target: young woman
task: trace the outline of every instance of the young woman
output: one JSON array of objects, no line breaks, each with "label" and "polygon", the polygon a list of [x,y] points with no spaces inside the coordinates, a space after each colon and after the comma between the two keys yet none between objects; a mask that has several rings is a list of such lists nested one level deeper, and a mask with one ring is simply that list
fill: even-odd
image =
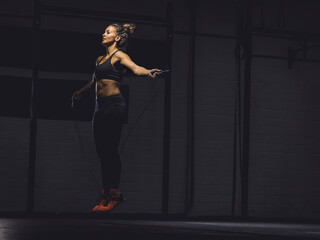
[{"label": "young woman", "polygon": [[135,24],[121,24],[115,23],[108,26],[102,36],[102,43],[106,48],[106,54],[97,58],[95,70],[95,77],[87,84],[82,88],[74,93],[72,97],[72,101],[78,101],[83,93],[95,85],[96,89],[96,107],[93,119],[93,130],[94,140],[98,156],[101,162],[103,184],[102,197],[101,202],[92,209],[93,212],[109,212],[122,202],[124,198],[119,189],[119,185],[121,169],[121,163],[118,149],[122,128],[126,118],[127,108],[125,101],[120,91],[120,85],[123,73],[128,69],[138,76],[148,76],[153,78],[160,74],[162,70],[156,69],[149,70],[134,63],[124,51],[128,41],[128,35],[133,32],[135,28]]}]

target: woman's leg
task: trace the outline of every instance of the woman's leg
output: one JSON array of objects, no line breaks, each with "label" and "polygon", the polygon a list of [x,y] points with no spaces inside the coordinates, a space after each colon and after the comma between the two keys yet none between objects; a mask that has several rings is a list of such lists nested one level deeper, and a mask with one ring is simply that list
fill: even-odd
[{"label": "woman's leg", "polygon": [[106,109],[100,110],[96,112],[93,121],[93,127],[94,137],[97,153],[100,160],[103,182],[103,188],[104,192],[109,192],[110,189],[118,189],[120,180],[121,170],[121,162],[119,152],[119,145],[123,124],[119,116],[121,116],[121,109],[111,108],[113,109]]},{"label": "woman's leg", "polygon": [[103,194],[102,201],[91,211],[96,212],[108,212],[112,210],[125,199],[124,198],[119,190],[119,186],[121,170],[121,164],[119,152],[119,144],[123,125],[127,115],[125,102],[122,96],[116,96],[114,97],[110,97],[104,98],[98,102],[95,114],[93,120],[93,130],[95,143],[98,156],[100,160],[103,182]]}]

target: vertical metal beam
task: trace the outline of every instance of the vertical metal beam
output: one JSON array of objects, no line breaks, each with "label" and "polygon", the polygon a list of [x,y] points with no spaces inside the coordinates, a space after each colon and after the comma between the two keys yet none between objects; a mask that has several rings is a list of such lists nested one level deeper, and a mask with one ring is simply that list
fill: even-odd
[{"label": "vertical metal beam", "polygon": [[197,5],[195,0],[189,0],[190,22],[190,41],[189,45],[190,47],[189,59],[188,96],[188,139],[186,173],[186,203],[185,214],[187,214],[191,211],[193,204],[194,180],[194,91],[195,69],[195,59],[196,37],[196,7]]},{"label": "vertical metal beam", "polygon": [[40,24],[41,7],[40,2],[34,1],[33,34],[32,36],[33,38],[32,70],[32,81],[31,92],[30,115],[30,124],[29,147],[29,165],[28,186],[27,207],[27,211],[31,213],[34,211],[34,197],[35,175],[36,151],[37,122],[37,111],[38,89],[38,83],[39,79],[38,74],[38,60],[39,46]]},{"label": "vertical metal beam", "polygon": [[[165,85],[164,110],[164,125],[163,148],[163,164],[162,195],[162,214],[167,215],[169,207],[169,175],[170,165],[169,167],[170,161],[170,141],[171,107],[171,77],[172,73],[170,72],[166,78]],[[169,0],[167,2],[167,56],[168,66],[170,70],[172,69],[172,55],[173,33],[173,7],[172,2]]]},{"label": "vertical metal beam", "polygon": [[233,154],[233,163],[232,196],[231,211],[231,215],[235,217],[236,216],[237,184],[237,165],[238,167],[237,161],[242,162],[242,158],[241,152],[242,154],[241,143],[241,84],[242,54],[243,47],[242,42],[242,33],[243,21],[242,12],[243,14],[241,2],[238,0],[236,3],[235,26],[236,36],[237,36],[235,44],[235,61],[236,65],[235,84],[235,96],[234,127],[234,131]]},{"label": "vertical metal beam", "polygon": [[242,4],[244,5],[244,41],[244,51],[245,57],[244,76],[243,114],[243,139],[242,152],[243,156],[242,171],[242,184],[241,207],[241,217],[248,217],[248,200],[249,166],[249,160],[250,120],[251,81],[251,71],[252,49],[252,0],[242,0]]}]

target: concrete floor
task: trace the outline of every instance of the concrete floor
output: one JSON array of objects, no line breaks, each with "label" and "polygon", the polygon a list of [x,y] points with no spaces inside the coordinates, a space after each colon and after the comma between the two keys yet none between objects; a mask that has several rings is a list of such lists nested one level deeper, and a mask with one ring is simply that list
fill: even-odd
[{"label": "concrete floor", "polygon": [[60,239],[113,239],[149,239],[154,240],[162,239],[166,240],[177,239],[195,239],[199,240],[206,239],[217,239],[221,240],[228,239],[271,239],[275,240],[280,239],[320,239],[320,224],[302,223],[281,223],[259,222],[214,221],[184,221],[150,220],[131,220],[100,218],[0,218],[0,240],[11,240]]}]

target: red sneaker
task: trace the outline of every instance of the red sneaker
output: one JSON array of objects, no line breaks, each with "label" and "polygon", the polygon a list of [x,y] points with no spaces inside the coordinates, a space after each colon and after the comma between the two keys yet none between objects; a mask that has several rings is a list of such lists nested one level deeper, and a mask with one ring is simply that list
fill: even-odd
[{"label": "red sneaker", "polygon": [[100,203],[95,206],[92,210],[92,212],[98,212],[101,206],[106,205],[109,199],[109,196],[107,194],[103,193],[102,192],[101,197]]},{"label": "red sneaker", "polygon": [[111,211],[125,200],[124,196],[118,191],[113,191],[109,193],[109,201],[106,202],[106,203],[99,207],[98,211],[102,213],[107,213]]}]

